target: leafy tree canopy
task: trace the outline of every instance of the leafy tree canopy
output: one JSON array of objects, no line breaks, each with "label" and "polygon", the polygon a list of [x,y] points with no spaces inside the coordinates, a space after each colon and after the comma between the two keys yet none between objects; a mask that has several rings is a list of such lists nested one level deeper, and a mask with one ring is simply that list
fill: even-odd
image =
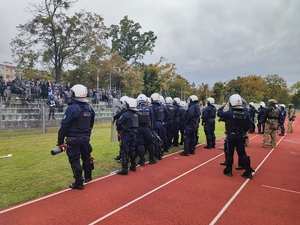
[{"label": "leafy tree canopy", "polygon": [[117,51],[124,58],[128,61],[132,60],[135,62],[140,59],[142,59],[144,55],[148,52],[152,53],[155,46],[155,42],[157,38],[152,31],[141,33],[140,30],[142,28],[140,24],[128,19],[128,16],[126,16],[120,21],[119,25],[111,25],[110,31],[108,37],[110,36],[112,45],[111,50],[113,52]]}]

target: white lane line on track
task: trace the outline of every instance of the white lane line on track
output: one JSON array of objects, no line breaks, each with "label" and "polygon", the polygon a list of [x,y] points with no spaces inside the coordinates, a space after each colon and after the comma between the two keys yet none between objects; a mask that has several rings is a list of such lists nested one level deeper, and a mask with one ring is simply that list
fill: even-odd
[{"label": "white lane line on track", "polygon": [[278,190],[288,192],[299,194],[300,194],[300,192],[286,189],[276,187],[265,185],[261,185],[264,187]]},{"label": "white lane line on track", "polygon": [[93,225],[116,213],[121,210],[142,199],[147,196],[153,193],[171,183],[188,174],[202,166],[214,160],[224,154],[225,153],[222,153],[218,155],[197,166],[182,174],[165,183],[154,189],[135,199],[120,207],[102,217],[90,223],[89,225]]},{"label": "white lane line on track", "polygon": [[[20,208],[24,206],[29,205],[33,203],[38,202],[45,199],[61,194],[68,191],[69,191],[73,190],[69,188],[70,189],[61,190],[63,191],[56,192],[52,194],[46,195],[48,196],[41,197],[37,199],[32,200],[25,203],[23,203],[19,205],[14,206],[10,208],[6,209],[2,211],[0,211],[0,215],[9,211],[13,211],[12,210]],[[95,181],[103,179],[111,176],[115,174],[110,174],[108,175],[107,175],[91,181],[89,183],[95,182]],[[84,184],[87,185],[89,184]]]},{"label": "white lane line on track", "polygon": [[[45,199],[61,194],[68,191],[70,191],[73,189],[64,189],[66,190],[59,191],[52,194],[29,201],[25,203],[20,204],[4,210],[2,211],[0,211],[0,215],[7,212],[12,211],[12,210],[20,208],[24,206],[29,205],[33,203],[38,202]],[[94,182],[104,179],[108,177],[116,175],[117,174],[114,173],[107,175],[93,180],[87,184],[84,185],[87,185]],[[163,156],[163,158],[173,156],[171,155],[179,154],[180,150],[173,153]],[[204,144],[205,142],[201,143],[196,146],[200,146]],[[216,140],[224,138],[225,137],[219,137],[221,138],[217,138]]]},{"label": "white lane line on track", "polygon": [[[225,205],[212,221],[211,220],[210,225],[214,225],[226,210],[235,199],[242,190],[250,180],[251,179],[247,179],[240,187],[231,198]],[[275,149],[276,148],[272,148],[270,152],[267,155],[257,167],[254,172],[253,175],[257,172],[262,165],[267,159]],[[277,145],[281,142],[284,137],[283,135],[279,141],[278,141]],[[260,135],[257,135],[251,138],[252,139],[256,137]]]}]

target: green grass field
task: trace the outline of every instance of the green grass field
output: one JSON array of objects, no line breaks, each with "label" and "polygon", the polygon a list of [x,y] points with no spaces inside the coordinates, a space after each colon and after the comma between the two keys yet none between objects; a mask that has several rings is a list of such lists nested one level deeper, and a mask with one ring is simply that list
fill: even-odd
[{"label": "green grass field", "polygon": [[[70,182],[73,182],[72,172],[66,154],[63,153],[53,156],[49,152],[56,147],[57,139],[57,132],[59,128],[47,128],[47,134],[42,134],[40,129],[34,129],[18,131],[0,131],[0,141],[1,145],[0,156],[12,154],[12,158],[4,158],[0,159],[0,209],[6,208],[17,204],[23,202],[67,188]],[[111,172],[121,168],[121,165],[116,162],[113,158],[119,153],[119,142],[110,142],[111,124],[106,122],[105,124],[95,124],[92,132],[91,143],[93,147],[93,151],[92,155],[95,160],[95,168],[93,172],[93,178],[97,178],[108,174]],[[217,137],[224,136],[224,123],[216,121],[216,129],[215,133]],[[200,139],[200,143],[205,142],[205,136],[201,125],[199,131]],[[182,146],[176,148],[172,147],[168,154],[182,149]],[[163,161],[158,162],[163,164]]]}]

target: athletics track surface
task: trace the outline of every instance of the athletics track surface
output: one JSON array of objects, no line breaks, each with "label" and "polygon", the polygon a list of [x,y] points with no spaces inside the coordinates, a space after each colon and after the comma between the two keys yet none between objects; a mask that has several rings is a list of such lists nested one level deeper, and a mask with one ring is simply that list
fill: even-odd
[{"label": "athletics track surface", "polygon": [[[41,198],[0,211],[0,224],[8,225],[13,224],[39,225],[44,224],[117,224],[150,224],[179,225],[220,224],[233,225],[262,224],[266,225],[287,224],[300,224],[300,176],[298,172],[300,164],[300,154],[299,143],[300,123],[298,119],[294,123],[294,133],[289,133],[282,137],[278,136],[278,144],[276,148],[269,147],[265,148],[261,147],[263,135],[250,134],[250,147],[245,148],[251,159],[252,166],[256,171],[252,180],[241,178],[242,171],[233,170],[233,177],[229,177],[222,174],[224,167],[219,165],[224,159],[223,151],[218,149],[223,143],[223,139],[218,139],[216,149],[208,150],[204,149],[202,144],[196,148],[196,154],[188,157],[180,156],[178,152],[167,156],[156,164],[138,168],[136,173],[129,171],[129,176],[110,175],[94,180],[86,185],[83,191],[67,189]],[[235,154],[235,167],[237,159]]]}]

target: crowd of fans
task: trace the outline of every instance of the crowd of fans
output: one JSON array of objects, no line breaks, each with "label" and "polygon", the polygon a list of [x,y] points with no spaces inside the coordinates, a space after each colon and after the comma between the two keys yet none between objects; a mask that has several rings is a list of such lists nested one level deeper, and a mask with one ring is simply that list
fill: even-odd
[{"label": "crowd of fans", "polygon": [[[63,112],[63,106],[68,104],[70,98],[69,93],[71,88],[70,83],[64,84],[61,82],[51,82],[50,80],[40,79],[29,79],[16,77],[12,82],[5,82],[2,78],[0,82],[1,88],[1,97],[4,97],[4,101],[7,102],[7,106],[9,106],[9,102],[5,95],[5,91],[9,89],[11,93],[19,94],[21,98],[24,105],[34,102],[39,102],[43,101],[50,105],[50,101],[53,100],[55,101],[55,108],[57,108],[59,112]],[[95,104],[99,104],[100,101],[107,103],[108,107],[111,107],[113,98],[117,97],[115,93],[103,88],[102,89],[88,88],[88,94],[87,98],[91,98],[91,103]]]}]

